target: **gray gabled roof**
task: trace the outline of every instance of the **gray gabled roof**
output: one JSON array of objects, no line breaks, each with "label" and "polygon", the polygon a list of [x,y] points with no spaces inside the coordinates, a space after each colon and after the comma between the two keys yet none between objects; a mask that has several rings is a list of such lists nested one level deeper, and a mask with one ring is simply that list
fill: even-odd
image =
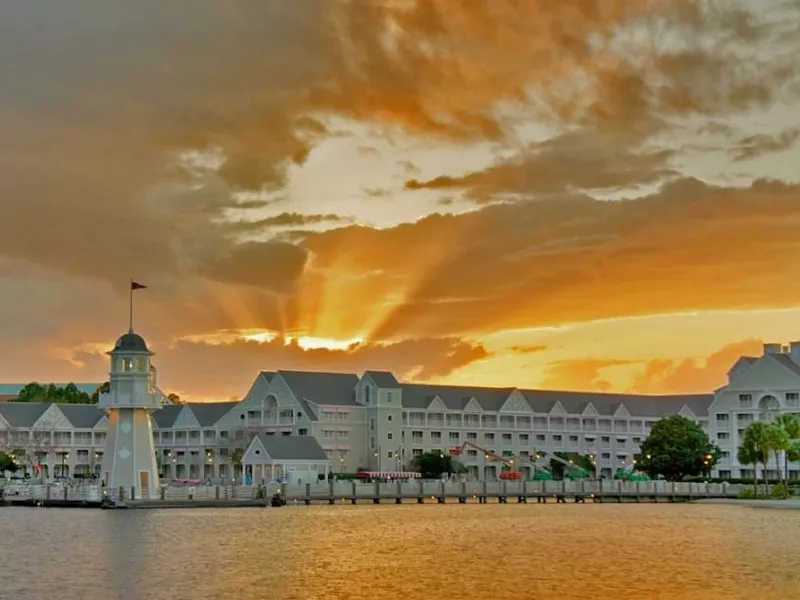
[{"label": "gray gabled roof", "polygon": [[50,403],[6,402],[8,403],[0,403],[0,414],[12,427],[31,428],[51,405]]},{"label": "gray gabled roof", "polygon": [[103,411],[93,404],[57,404],[56,406],[75,428],[80,429],[92,429],[105,415]]},{"label": "gray gabled roof", "polygon": [[294,395],[298,400],[304,399],[318,405],[330,405],[355,406],[355,389],[359,379],[356,374],[292,371],[279,371],[278,375],[282,377]]},{"label": "gray gabled roof", "polygon": [[237,402],[208,402],[206,403],[196,402],[194,403],[187,403],[192,412],[200,425],[204,427],[209,427],[214,425],[226,414],[239,403]]},{"label": "gray gabled roof", "polygon": [[547,413],[559,401],[568,414],[581,414],[590,403],[601,416],[612,416],[617,410],[623,404],[633,417],[659,417],[677,413],[686,404],[698,417],[708,415],[708,410],[714,398],[713,394],[667,395],[660,396],[650,395],[538,390],[520,390],[536,413]]},{"label": "gray gabled roof", "polygon": [[769,354],[764,355],[778,362],[785,367],[797,375],[800,375],[800,367],[797,363],[792,360],[791,356],[786,354]]},{"label": "gray gabled roof", "polygon": [[402,387],[392,372],[384,371],[366,371],[364,375],[369,377],[379,388],[390,389],[401,389]]},{"label": "gray gabled roof", "polygon": [[[534,412],[542,414],[549,413],[558,401],[570,415],[580,415],[590,403],[602,416],[612,416],[621,404],[635,417],[658,417],[677,413],[685,404],[698,416],[707,416],[710,405],[713,400],[713,394],[670,395],[661,396],[562,391],[519,389],[520,393],[525,397]],[[493,412],[499,411],[515,388],[492,388],[414,384],[402,384],[402,401],[403,407],[417,410],[426,409],[437,395],[450,410],[463,410],[473,396],[484,411]]]},{"label": "gray gabled roof", "polygon": [[298,436],[272,435],[260,434],[257,436],[270,458],[274,460],[303,460],[326,461],[329,459],[325,452],[315,438],[310,436]]},{"label": "gray gabled roof", "polygon": [[402,404],[404,408],[419,409],[426,409],[437,395],[450,410],[463,410],[473,396],[483,409],[487,411],[498,411],[509,397],[514,388],[496,388],[453,386],[445,386],[421,384],[402,384]]},{"label": "gray gabled roof", "polygon": [[161,409],[157,410],[152,413],[152,419],[158,428],[168,428],[172,427],[183,406],[182,404],[165,404]]}]

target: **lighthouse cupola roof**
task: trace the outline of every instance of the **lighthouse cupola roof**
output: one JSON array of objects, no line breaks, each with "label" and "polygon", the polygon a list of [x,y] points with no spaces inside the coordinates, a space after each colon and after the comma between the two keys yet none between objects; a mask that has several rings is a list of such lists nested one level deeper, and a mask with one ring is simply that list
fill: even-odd
[{"label": "lighthouse cupola roof", "polygon": [[151,354],[144,339],[132,330],[118,338],[112,351],[114,353],[142,353]]}]

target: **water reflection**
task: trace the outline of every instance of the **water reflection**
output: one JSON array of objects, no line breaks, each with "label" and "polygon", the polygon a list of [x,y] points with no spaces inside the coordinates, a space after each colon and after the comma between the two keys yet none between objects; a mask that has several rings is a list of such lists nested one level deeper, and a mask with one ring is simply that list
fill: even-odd
[{"label": "water reflection", "polygon": [[97,511],[6,508],[1,528],[6,574],[0,597],[18,600],[198,600],[211,599],[264,600],[458,599],[657,600],[768,600],[796,597],[800,586],[800,542],[797,538],[800,512],[723,506],[655,505],[453,505],[290,507],[277,509],[125,511]]}]

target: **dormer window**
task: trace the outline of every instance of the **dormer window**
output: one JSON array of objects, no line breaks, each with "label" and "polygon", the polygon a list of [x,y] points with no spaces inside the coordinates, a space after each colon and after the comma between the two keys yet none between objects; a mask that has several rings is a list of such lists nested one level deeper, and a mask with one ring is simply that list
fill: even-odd
[{"label": "dormer window", "polygon": [[365,404],[369,405],[371,400],[370,396],[371,390],[370,386],[365,386],[364,391],[364,396]]}]

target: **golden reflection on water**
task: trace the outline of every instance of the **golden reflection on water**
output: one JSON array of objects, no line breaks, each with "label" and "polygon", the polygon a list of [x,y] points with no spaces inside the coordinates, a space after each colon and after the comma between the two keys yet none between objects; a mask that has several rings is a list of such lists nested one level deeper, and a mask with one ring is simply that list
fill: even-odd
[{"label": "golden reflection on water", "polygon": [[800,511],[705,505],[429,505],[283,507],[279,509],[96,511],[6,508],[1,526],[5,576],[0,588],[0,598],[19,600],[331,600],[629,600],[778,600],[800,598]]}]

